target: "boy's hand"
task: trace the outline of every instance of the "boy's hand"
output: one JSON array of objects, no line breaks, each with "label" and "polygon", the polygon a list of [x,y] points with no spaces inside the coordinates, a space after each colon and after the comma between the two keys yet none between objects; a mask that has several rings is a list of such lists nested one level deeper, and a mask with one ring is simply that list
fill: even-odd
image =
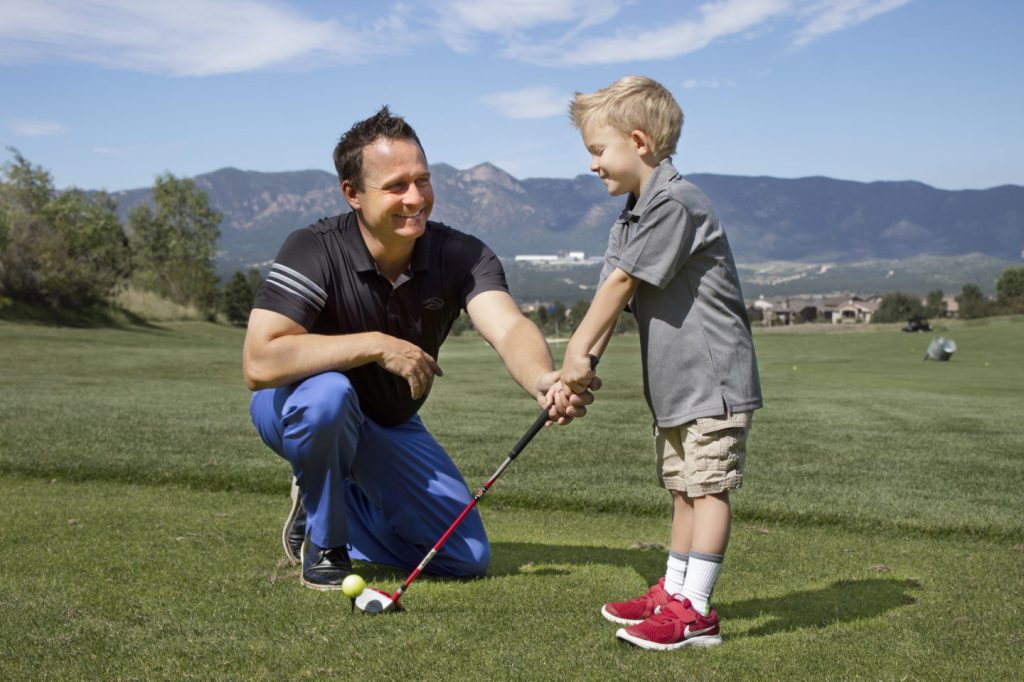
[{"label": "boy's hand", "polygon": [[558,371],[553,371],[544,376],[538,387],[538,402],[541,407],[548,410],[550,419],[548,425],[555,423],[562,425],[569,424],[573,419],[585,416],[587,412],[586,406],[594,402],[594,397],[590,390],[597,391],[603,383],[596,375],[589,384],[589,389],[577,394],[571,391],[558,380]]},{"label": "boy's hand", "polygon": [[574,394],[580,394],[587,390],[595,377],[594,362],[591,355],[565,355],[563,366],[559,374],[559,381]]}]

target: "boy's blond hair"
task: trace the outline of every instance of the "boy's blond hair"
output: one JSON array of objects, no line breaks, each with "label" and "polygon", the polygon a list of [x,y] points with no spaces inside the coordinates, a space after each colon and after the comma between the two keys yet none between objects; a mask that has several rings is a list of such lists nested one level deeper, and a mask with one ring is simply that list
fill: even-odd
[{"label": "boy's blond hair", "polygon": [[642,76],[627,76],[604,88],[592,93],[577,93],[569,106],[569,113],[573,126],[579,129],[591,122],[605,123],[627,135],[636,130],[641,130],[651,137],[654,152],[659,160],[674,155],[683,123],[683,112],[674,98],[664,86],[650,78]]}]

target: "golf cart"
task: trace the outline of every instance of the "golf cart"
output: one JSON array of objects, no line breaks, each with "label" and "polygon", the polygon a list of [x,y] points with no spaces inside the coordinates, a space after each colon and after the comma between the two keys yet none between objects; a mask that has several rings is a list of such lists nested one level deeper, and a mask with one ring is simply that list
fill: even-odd
[{"label": "golf cart", "polygon": [[931,331],[931,328],[926,317],[920,316],[916,316],[909,319],[907,325],[901,331],[908,332]]}]

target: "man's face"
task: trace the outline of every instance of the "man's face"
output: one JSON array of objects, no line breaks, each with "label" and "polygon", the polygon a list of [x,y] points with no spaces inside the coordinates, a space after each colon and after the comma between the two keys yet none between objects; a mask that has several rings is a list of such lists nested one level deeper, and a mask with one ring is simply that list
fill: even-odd
[{"label": "man's face", "polygon": [[643,161],[636,142],[633,138],[602,122],[595,121],[585,124],[581,130],[583,141],[592,158],[590,167],[602,180],[611,196],[629,193],[639,194],[648,170]]},{"label": "man's face", "polygon": [[430,171],[420,146],[414,141],[401,139],[391,140],[381,138],[364,148],[362,153],[363,189],[358,192],[346,181],[341,188],[351,207],[361,215],[363,227],[385,248],[396,246],[413,241],[425,233],[427,220],[433,205],[434,197],[430,179]]}]

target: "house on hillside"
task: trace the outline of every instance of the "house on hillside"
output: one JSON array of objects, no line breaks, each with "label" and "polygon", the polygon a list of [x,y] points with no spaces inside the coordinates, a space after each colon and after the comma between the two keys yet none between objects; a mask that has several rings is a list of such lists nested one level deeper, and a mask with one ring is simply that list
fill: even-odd
[{"label": "house on hillside", "polygon": [[831,320],[833,324],[854,323],[870,323],[873,316],[879,308],[881,303],[881,297],[875,296],[864,298],[854,296],[831,311]]},{"label": "house on hillside", "polygon": [[853,323],[869,323],[881,305],[881,296],[864,297],[854,296],[815,296],[801,295],[791,297],[760,298],[747,304],[747,312],[752,323],[767,327],[825,320],[834,324]]}]

